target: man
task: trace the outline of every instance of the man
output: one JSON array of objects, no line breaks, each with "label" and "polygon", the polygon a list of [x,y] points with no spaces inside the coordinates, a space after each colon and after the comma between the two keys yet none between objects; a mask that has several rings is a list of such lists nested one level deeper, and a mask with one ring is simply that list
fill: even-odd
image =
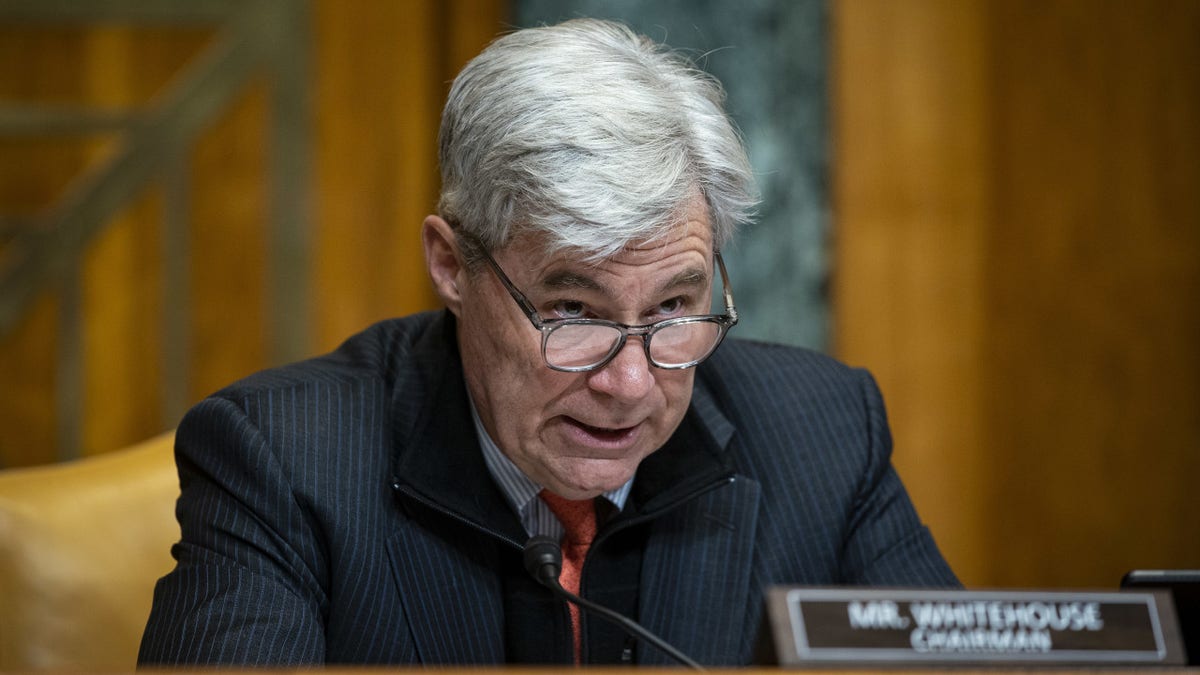
[{"label": "man", "polygon": [[[521,550],[533,534],[561,538],[578,593],[635,619],[701,664],[748,664],[762,618],[763,590],[770,584],[956,585],[890,464],[890,439],[880,396],[870,376],[804,350],[723,339],[738,317],[718,250],[755,204],[752,176],[738,137],[721,107],[721,87],[682,58],[614,23],[580,20],[502,37],[466,67],[452,86],[441,129],[442,199],[421,230],[430,276],[447,310],[377,324],[325,357],[255,375],[198,404],[177,430],[182,540],[173,550],[179,564],[158,586],[140,657],[142,664],[671,663],[665,654],[558,600],[524,570]],[[723,290],[724,308],[711,308],[714,285]]]}]

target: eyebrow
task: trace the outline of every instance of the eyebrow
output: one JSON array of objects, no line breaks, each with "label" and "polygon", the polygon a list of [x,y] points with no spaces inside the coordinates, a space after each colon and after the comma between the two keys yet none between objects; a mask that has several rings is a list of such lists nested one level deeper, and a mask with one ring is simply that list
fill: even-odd
[{"label": "eyebrow", "polygon": [[559,271],[551,274],[541,281],[539,286],[549,289],[580,289],[607,292],[608,288],[590,277],[570,271]]},{"label": "eyebrow", "polygon": [[[577,289],[599,292],[610,297],[616,295],[611,288],[586,275],[570,271],[553,272],[539,283],[540,288],[554,290]],[[697,267],[690,267],[680,271],[660,286],[655,293],[661,293],[674,289],[684,287],[696,287],[703,286],[708,280],[707,270]]]}]

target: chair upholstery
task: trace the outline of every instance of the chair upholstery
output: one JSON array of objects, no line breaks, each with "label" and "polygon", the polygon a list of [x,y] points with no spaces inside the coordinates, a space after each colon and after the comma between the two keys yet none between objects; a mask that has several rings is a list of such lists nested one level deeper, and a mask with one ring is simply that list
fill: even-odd
[{"label": "chair upholstery", "polygon": [[133,670],[139,643],[149,612],[155,581],[171,569],[170,546],[180,538],[173,507],[180,490],[173,460],[172,432],[126,449],[77,461],[42,467],[0,471],[0,671],[45,669],[92,670]]}]

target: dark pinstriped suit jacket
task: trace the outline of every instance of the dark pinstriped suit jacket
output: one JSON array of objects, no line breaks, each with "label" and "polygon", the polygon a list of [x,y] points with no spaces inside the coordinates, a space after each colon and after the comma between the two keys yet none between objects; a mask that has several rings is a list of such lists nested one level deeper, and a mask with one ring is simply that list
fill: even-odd
[{"label": "dark pinstriped suit jacket", "polygon": [[[484,663],[505,662],[505,615],[496,559],[517,554],[526,536],[485,470],[473,430],[449,313],[437,313],[384,322],[352,338],[331,355],[251,376],[197,405],[178,428],[176,448],[182,491],[177,510],[183,539],[173,550],[178,567],[158,584],[139,659],[141,664]],[[703,664],[748,664],[761,615],[763,589],[772,584],[956,585],[956,580],[914,511],[889,459],[891,443],[880,394],[869,375],[805,350],[730,340],[698,370],[691,410],[670,442],[643,462],[627,509],[650,523],[641,565],[637,620]],[[642,663],[667,664],[664,656],[649,648],[638,656]]]}]

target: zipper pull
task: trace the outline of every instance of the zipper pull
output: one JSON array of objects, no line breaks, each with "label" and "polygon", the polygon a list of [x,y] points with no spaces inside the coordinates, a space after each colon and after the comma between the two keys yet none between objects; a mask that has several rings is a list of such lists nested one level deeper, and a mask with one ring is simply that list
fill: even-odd
[{"label": "zipper pull", "polygon": [[634,664],[634,651],[636,644],[636,638],[629,636],[626,639],[625,644],[622,650],[620,661],[621,664],[631,666]]}]

